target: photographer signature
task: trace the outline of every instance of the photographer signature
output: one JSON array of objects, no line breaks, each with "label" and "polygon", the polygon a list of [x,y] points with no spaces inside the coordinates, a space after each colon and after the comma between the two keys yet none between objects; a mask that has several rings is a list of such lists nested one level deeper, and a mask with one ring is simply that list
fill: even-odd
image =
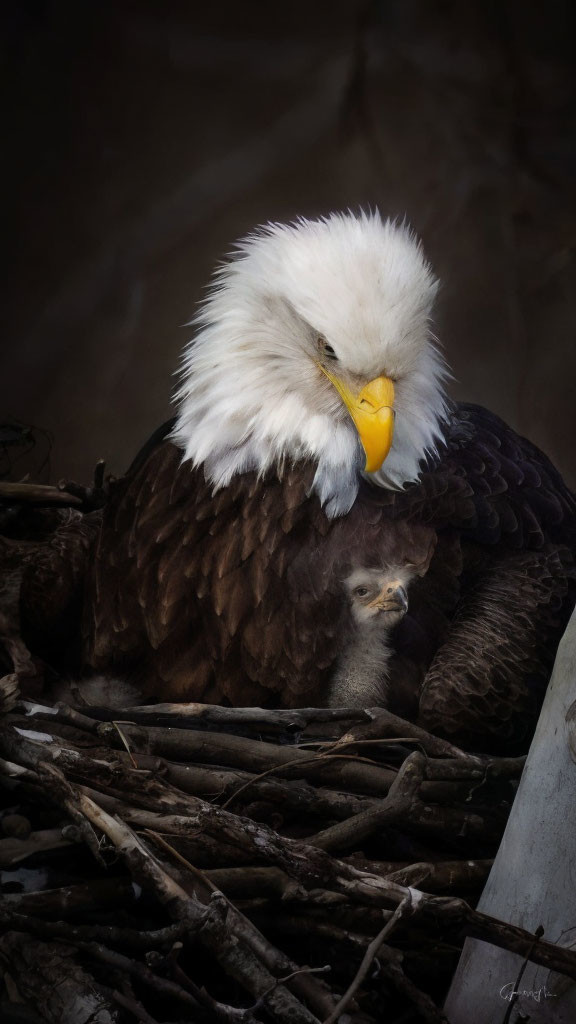
[{"label": "photographer signature", "polygon": [[522,997],[534,999],[537,1003],[549,998],[555,998],[558,996],[549,990],[544,985],[538,989],[530,990],[516,989],[514,981],[504,985],[500,990],[500,997],[507,1001],[511,1001],[514,997]]}]

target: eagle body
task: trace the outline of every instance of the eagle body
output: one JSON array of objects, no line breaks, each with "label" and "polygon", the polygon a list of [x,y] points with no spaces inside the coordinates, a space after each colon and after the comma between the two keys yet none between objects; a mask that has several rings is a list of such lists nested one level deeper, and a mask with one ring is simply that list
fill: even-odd
[{"label": "eagle body", "polygon": [[425,573],[410,585],[410,608],[392,635],[394,653],[390,670],[389,707],[417,719],[426,726],[479,747],[495,749],[521,743],[533,727],[557,645],[576,597],[576,573],[572,554],[576,533],[575,500],[547,458],[493,415],[474,405],[453,405],[441,450],[422,470],[419,481],[398,492],[363,481],[349,513],[330,518],[312,488],[315,466],[299,462],[276,474],[241,473],[215,494],[200,469],[193,470],[170,440],[157,444],[135,471],[117,483],[106,510],[95,553],[88,610],[89,658],[94,669],[133,674],[148,694],[164,700],[287,706],[326,704],[336,663],[354,628],[343,582],[352,566],[419,565]]},{"label": "eagle body", "polygon": [[346,668],[356,690],[367,655],[345,584],[356,571],[378,575],[390,566],[410,582],[407,613],[387,632],[381,660],[387,683],[383,699],[394,711],[475,749],[511,749],[528,743],[558,643],[575,600],[576,501],[546,456],[485,409],[452,403],[444,390],[449,372],[430,326],[438,283],[417,239],[406,226],[386,221],[377,212],[267,225],[245,238],[219,270],[195,321],[196,333],[184,352],[175,422],[155,434],[125,476],[112,489],[91,553],[84,602],[85,663],[95,672],[137,684],[148,697],[246,705],[320,705],[338,699],[338,666],[356,653],[357,661]]}]

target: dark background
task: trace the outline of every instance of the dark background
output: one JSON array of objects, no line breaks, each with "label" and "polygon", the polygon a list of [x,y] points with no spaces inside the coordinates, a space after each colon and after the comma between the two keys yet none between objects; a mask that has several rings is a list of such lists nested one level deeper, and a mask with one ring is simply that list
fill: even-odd
[{"label": "dark background", "polygon": [[149,433],[169,415],[173,377],[190,319],[215,261],[236,237],[263,221],[376,203],[385,214],[407,216],[423,239],[443,284],[436,324],[454,371],[453,395],[486,404],[546,450],[575,485],[576,371],[575,5],[567,0],[531,4],[523,0],[403,0],[266,3],[89,2],[85,0],[24,1],[2,6],[6,109],[3,119],[4,200],[9,216],[4,330],[0,360],[0,420],[10,416],[52,433],[51,462],[43,465],[49,441],[39,430],[36,452],[11,466],[15,480],[27,469],[54,480],[63,475],[86,481],[98,456],[106,456],[110,471],[121,472]]}]

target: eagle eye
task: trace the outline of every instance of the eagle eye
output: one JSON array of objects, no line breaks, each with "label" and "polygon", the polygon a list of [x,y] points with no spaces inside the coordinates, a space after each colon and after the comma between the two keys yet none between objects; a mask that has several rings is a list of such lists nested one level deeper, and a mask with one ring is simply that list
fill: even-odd
[{"label": "eagle eye", "polygon": [[330,359],[336,360],[337,358],[336,354],[332,346],[328,344],[326,340],[323,336],[318,336],[318,348],[321,355],[329,358]]},{"label": "eagle eye", "polygon": [[354,592],[356,596],[362,597],[366,596],[369,592],[368,588],[361,586],[354,588]]}]

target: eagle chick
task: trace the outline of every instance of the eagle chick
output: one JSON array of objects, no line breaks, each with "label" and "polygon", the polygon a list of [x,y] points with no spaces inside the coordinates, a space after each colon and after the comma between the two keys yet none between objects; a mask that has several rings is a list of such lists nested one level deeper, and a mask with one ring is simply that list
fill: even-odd
[{"label": "eagle chick", "polygon": [[407,589],[414,574],[409,569],[386,566],[375,568],[356,568],[344,579],[344,586],[349,598],[353,623],[353,632],[340,657],[330,688],[328,700],[329,706],[365,707],[387,705],[389,672],[389,659],[394,650],[390,641],[390,633],[406,614],[408,607]]}]

